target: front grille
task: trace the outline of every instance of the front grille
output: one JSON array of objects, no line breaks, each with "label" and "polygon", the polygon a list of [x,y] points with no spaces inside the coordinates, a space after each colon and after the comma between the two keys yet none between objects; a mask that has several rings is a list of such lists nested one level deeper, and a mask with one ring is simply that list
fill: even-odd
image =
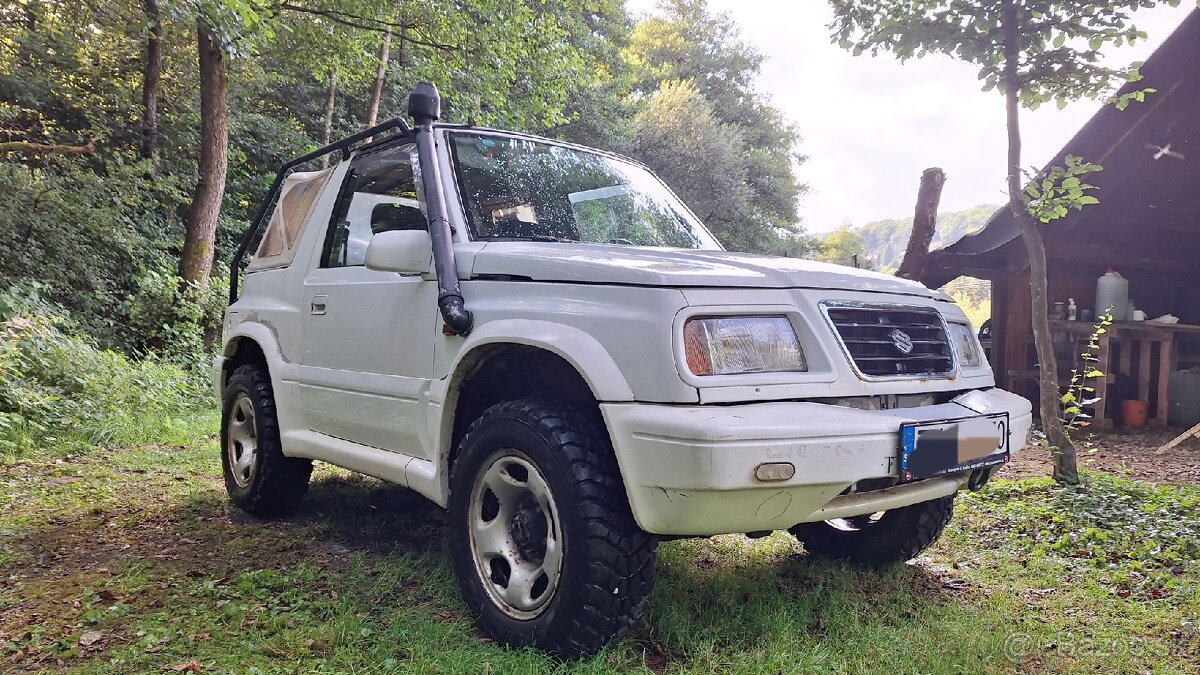
[{"label": "front grille", "polygon": [[824,308],[846,350],[861,373],[866,376],[879,377],[945,375],[953,372],[953,358],[944,323],[936,310],[901,306],[873,306],[826,304]]}]

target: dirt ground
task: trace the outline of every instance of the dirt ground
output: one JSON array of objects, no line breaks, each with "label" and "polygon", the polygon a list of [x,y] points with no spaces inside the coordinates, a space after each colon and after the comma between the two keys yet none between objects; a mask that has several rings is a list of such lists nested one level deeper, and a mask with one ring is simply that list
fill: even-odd
[{"label": "dirt ground", "polygon": [[[1158,484],[1187,484],[1200,485],[1200,439],[1190,438],[1162,455],[1156,454],[1157,449],[1185,431],[1177,428],[1120,429],[1096,434],[1077,443],[1080,468],[1086,470],[1100,470],[1125,477]],[[1012,479],[1051,475],[1051,464],[1048,452],[1042,447],[1031,445],[1016,457],[1011,464],[1003,468],[998,477]]]}]

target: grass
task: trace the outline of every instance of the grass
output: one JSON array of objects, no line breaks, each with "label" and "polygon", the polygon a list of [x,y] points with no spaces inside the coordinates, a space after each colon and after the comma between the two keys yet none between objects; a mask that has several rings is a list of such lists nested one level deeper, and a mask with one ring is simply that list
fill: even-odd
[{"label": "grass", "polygon": [[1200,491],[1193,487],[1156,487],[1091,473],[1083,488],[1063,488],[1041,479],[997,483],[960,499],[955,521],[937,546],[914,563],[881,572],[812,560],[784,533],[757,540],[734,536],[666,543],[659,547],[659,582],[643,625],[627,640],[588,660],[561,664],[535,651],[501,649],[475,631],[460,601],[446,560],[443,513],[419,497],[379,481],[320,466],[302,515],[287,521],[258,522],[227,505],[212,436],[183,445],[96,451],[54,459],[50,453],[0,466],[0,669],[11,671],[268,673],[503,672],[923,672],[1200,672],[1198,533]]}]

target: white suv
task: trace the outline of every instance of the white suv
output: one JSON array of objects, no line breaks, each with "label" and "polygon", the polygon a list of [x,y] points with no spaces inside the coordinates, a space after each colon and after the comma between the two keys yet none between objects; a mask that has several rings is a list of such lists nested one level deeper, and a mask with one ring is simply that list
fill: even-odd
[{"label": "white suv", "polygon": [[[591,653],[628,632],[639,621],[654,581],[654,550],[660,538],[790,530],[810,553],[874,564],[908,560],[932,544],[949,520],[956,490],[979,487],[1024,443],[1032,420],[1029,401],[999,389],[963,312],[946,295],[895,277],[808,261],[726,252],[678,198],[642,165],[607,153],[514,133],[439,124],[437,90],[420,84],[410,98],[411,129],[400,117],[288,163],[281,172],[237,254],[215,383],[223,402],[222,451],[226,486],[233,502],[256,515],[288,514],[299,508],[315,458],[405,486],[448,508],[451,561],[466,603],[483,631],[510,645],[534,645],[565,657]],[[339,150],[343,160],[322,172],[288,173],[300,164]],[[239,263],[254,241],[259,242],[238,297]]]}]

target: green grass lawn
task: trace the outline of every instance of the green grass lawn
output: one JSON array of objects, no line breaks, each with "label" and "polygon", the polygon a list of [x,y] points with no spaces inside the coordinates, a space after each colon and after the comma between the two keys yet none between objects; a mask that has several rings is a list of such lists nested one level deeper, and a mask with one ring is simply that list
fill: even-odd
[{"label": "green grass lawn", "polygon": [[456,591],[446,557],[443,512],[403,489],[320,465],[302,515],[288,521],[258,522],[227,505],[214,437],[186,446],[96,450],[77,456],[36,458],[0,465],[0,671],[161,672],[444,672],[899,672],[930,673],[1056,671],[1079,672],[1199,672],[1200,488],[1155,487],[1092,473],[1081,488],[1060,488],[1046,480],[1002,481],[960,498],[955,519],[940,544],[914,563],[879,572],[813,560],[785,533],[758,540],[735,536],[664,543],[659,548],[659,582],[643,624],[630,638],[589,660],[561,664],[533,650],[513,651],[496,646],[474,630]]}]

